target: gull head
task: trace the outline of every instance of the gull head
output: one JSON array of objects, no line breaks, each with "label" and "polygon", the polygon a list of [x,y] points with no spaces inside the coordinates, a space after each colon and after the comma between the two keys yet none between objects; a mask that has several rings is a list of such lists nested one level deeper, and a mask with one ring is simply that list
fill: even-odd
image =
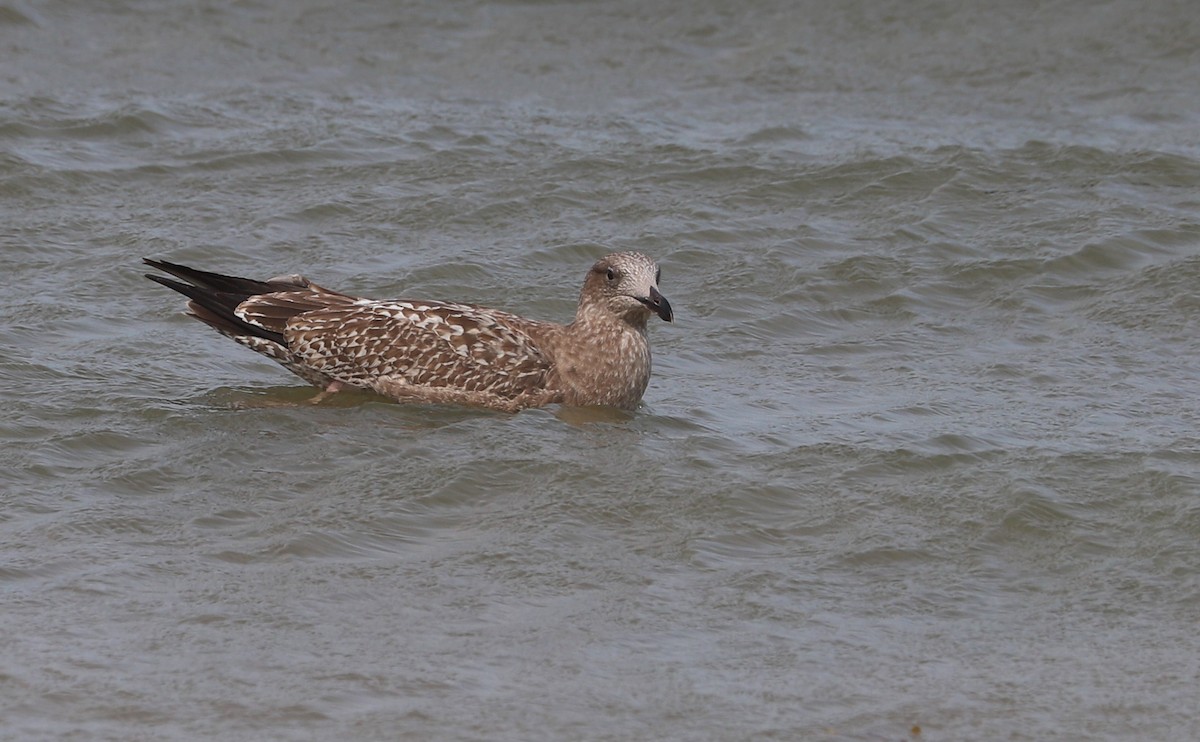
[{"label": "gull head", "polygon": [[665,321],[673,322],[673,310],[667,299],[660,293],[658,285],[661,274],[657,264],[647,256],[634,252],[613,253],[597,261],[590,270],[584,284],[580,302],[580,311],[599,309],[626,320],[635,326],[644,327],[650,315],[655,314]]}]

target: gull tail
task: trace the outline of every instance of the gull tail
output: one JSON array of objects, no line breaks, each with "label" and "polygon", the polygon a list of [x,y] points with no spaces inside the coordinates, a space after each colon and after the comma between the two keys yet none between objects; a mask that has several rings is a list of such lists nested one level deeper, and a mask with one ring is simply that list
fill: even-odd
[{"label": "gull tail", "polygon": [[245,321],[236,314],[237,307],[252,296],[298,289],[298,284],[284,281],[262,281],[208,272],[173,263],[145,258],[143,263],[184,280],[180,281],[150,273],[144,274],[147,278],[189,297],[188,313],[222,333],[232,337],[251,336],[271,341],[287,347],[283,335]]}]

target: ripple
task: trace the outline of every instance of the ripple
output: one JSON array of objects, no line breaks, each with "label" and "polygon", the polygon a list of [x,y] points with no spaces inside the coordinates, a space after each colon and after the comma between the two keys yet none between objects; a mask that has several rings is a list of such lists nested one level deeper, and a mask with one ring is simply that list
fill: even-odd
[{"label": "ripple", "polygon": [[[523,3],[302,8],[81,5],[52,24],[20,3],[0,5],[0,26],[13,31],[0,120],[4,271],[0,514],[9,725],[21,737],[275,738],[292,736],[439,737],[698,737],[913,737],[913,723],[951,738],[1034,737],[1190,738],[1195,693],[1186,654],[1197,612],[1197,277],[1193,71],[1178,12],[1148,14],[1117,4],[1089,14],[1066,2],[1027,18],[1006,7],[883,15],[852,5],[672,9],[618,2],[601,7]],[[515,415],[389,404],[364,394],[307,406],[310,388],[178,314],[179,306],[139,276],[144,253],[249,273],[298,271],[366,293],[450,296],[550,318],[570,318],[581,272],[598,255],[622,248],[655,254],[680,321],[652,326],[656,371],[642,408],[631,414],[539,409]]]}]

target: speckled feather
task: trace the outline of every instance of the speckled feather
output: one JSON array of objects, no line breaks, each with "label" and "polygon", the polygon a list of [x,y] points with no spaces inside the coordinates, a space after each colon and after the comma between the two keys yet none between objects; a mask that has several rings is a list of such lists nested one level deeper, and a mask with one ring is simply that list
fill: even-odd
[{"label": "speckled feather", "polygon": [[465,304],[431,301],[360,299],[326,289],[296,275],[262,282],[200,271],[163,261],[144,261],[188,283],[148,274],[150,278],[190,297],[188,313],[243,345],[273,359],[314,386],[337,389],[337,383],[373,390],[398,401],[467,404],[512,411],[551,403],[636,407],[649,381],[651,360],[645,322],[653,312],[670,322],[673,310],[657,289],[658,269],[652,260],[637,253],[615,253],[593,265],[584,284],[575,321],[568,325],[532,320],[501,311]]}]

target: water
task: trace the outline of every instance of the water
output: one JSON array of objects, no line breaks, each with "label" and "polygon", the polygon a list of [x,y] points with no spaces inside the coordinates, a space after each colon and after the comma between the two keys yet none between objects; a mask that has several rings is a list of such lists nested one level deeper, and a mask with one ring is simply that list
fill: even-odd
[{"label": "water", "polygon": [[[1195,10],[1186,2],[1016,3],[990,9],[939,3],[524,3],[134,2],[0,3],[0,271],[0,442],[0,737],[7,739],[855,739],[1196,739],[1200,539],[1200,344],[1200,86]],[[462,299],[547,318],[568,319],[586,266],[605,251],[637,249],[658,258],[678,322],[651,326],[657,369],[638,413],[592,419],[552,408],[513,415],[393,405],[359,394],[310,408],[298,380],[179,314],[180,300],[140,276],[145,254],[256,277],[301,271],[326,285],[369,296]]]}]

